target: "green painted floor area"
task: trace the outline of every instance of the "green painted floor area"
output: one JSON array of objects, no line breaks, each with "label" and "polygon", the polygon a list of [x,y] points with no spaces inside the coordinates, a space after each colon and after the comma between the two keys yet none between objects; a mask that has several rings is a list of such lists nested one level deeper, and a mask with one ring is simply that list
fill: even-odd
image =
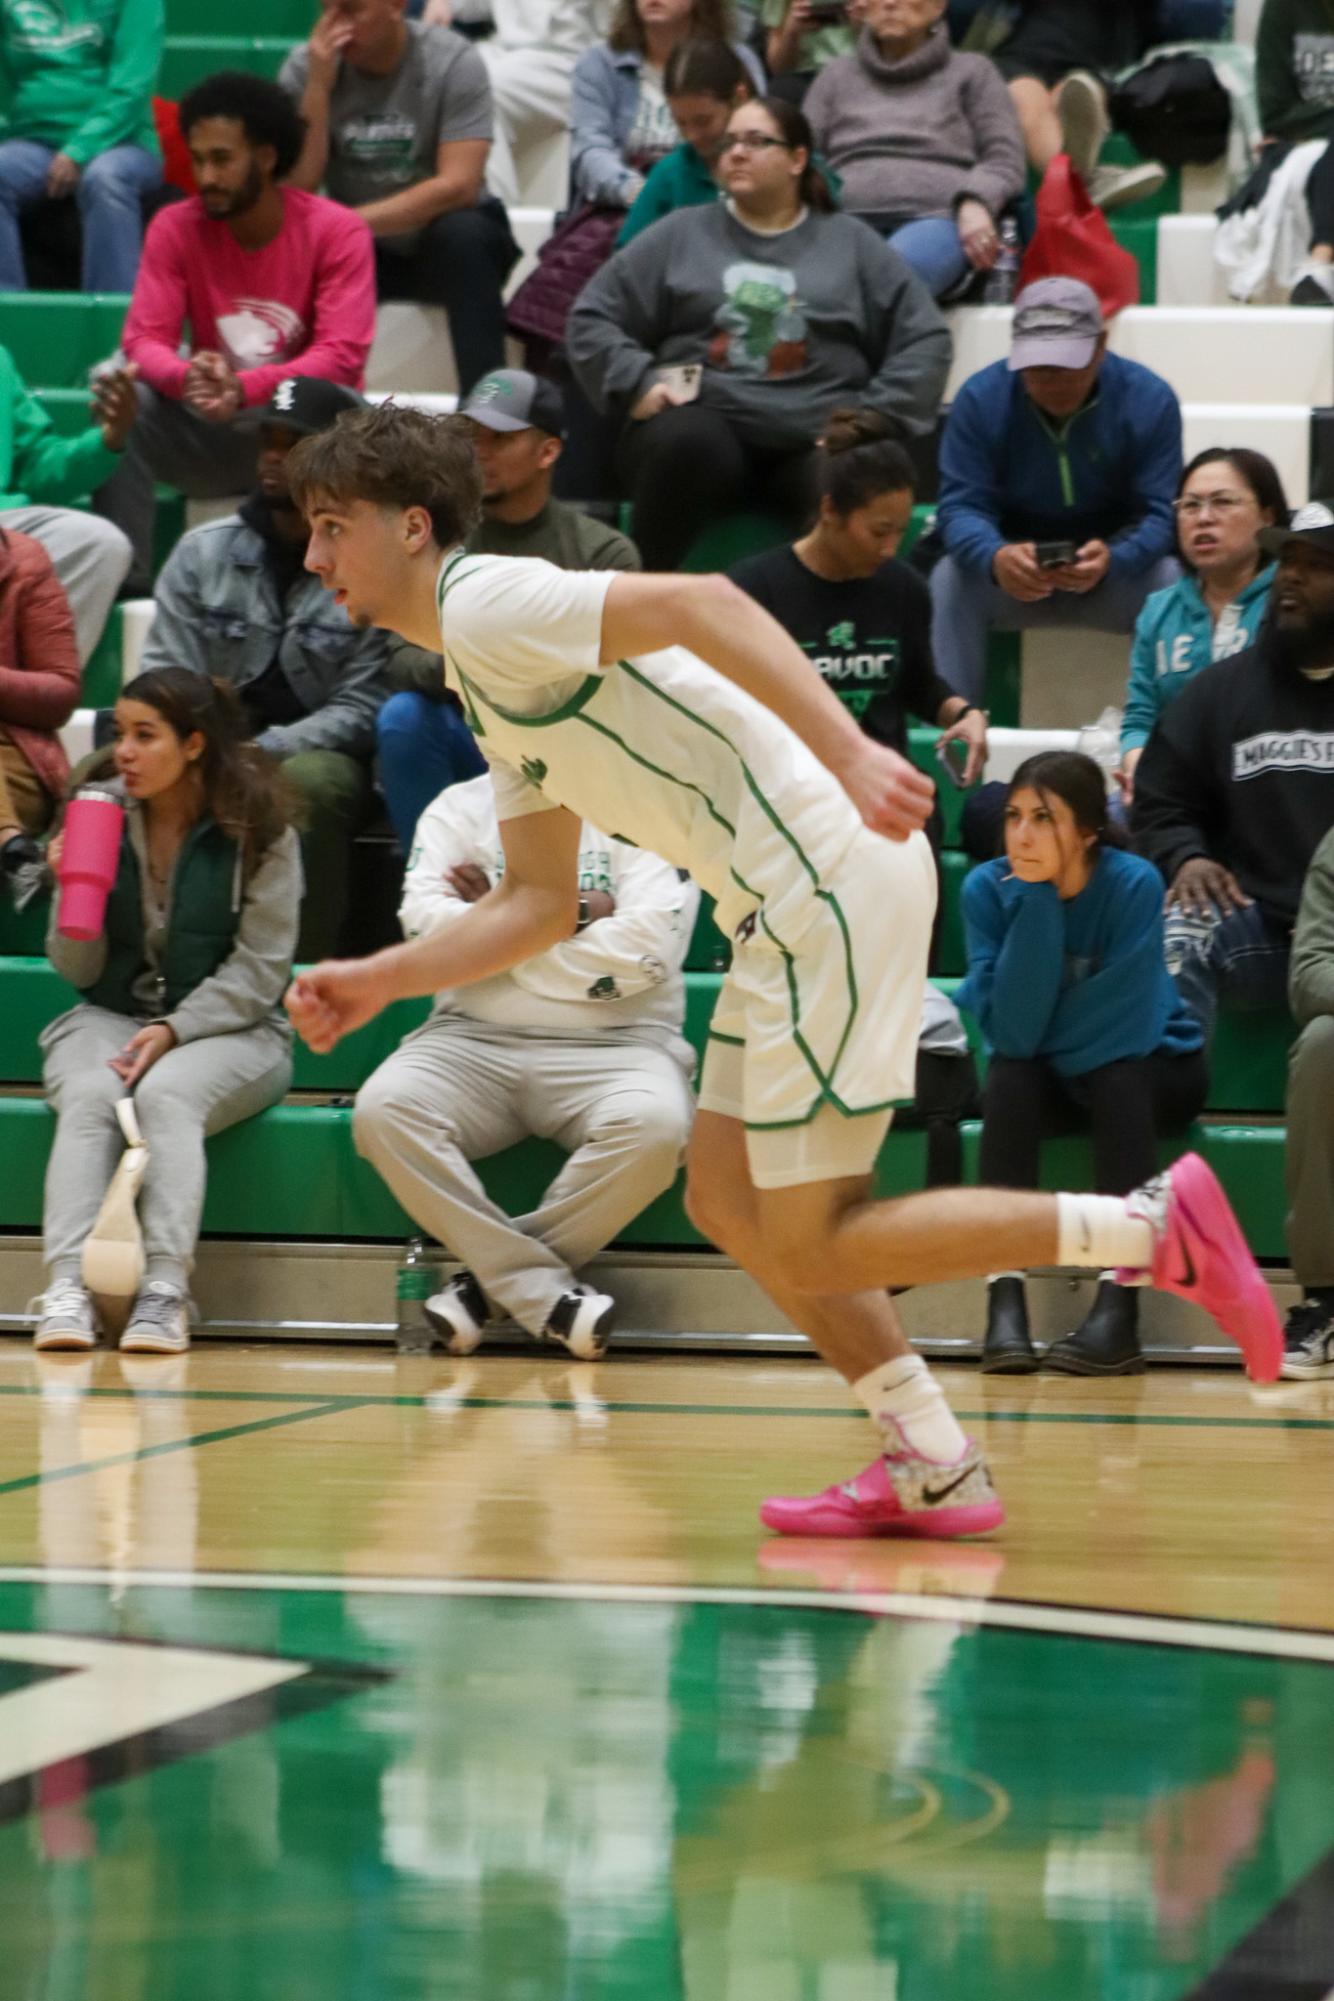
[{"label": "green painted floor area", "polygon": [[[0,1587],[0,1746],[7,1700],[39,1701],[30,1669],[4,1666],[6,1632],[157,1642],[169,1688],[174,1649],[207,1647],[315,1663],[310,1676],[118,1743],[111,1741],[0,1786],[0,1993],[30,2001],[673,2001],[1167,2001],[1227,1991],[1208,1977],[1334,1847],[1334,1670],[1314,1664],[767,1605],[654,1604],[53,1585]],[[1306,1994],[1251,1973],[1238,1995]],[[1334,1951],[1329,1918],[1307,1955]]]}]

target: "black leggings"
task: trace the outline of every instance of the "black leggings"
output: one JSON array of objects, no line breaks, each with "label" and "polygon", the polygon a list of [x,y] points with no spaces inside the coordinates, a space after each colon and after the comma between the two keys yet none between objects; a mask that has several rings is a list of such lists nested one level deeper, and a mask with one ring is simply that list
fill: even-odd
[{"label": "black leggings", "polygon": [[707,521],[734,510],[745,501],[781,516],[794,531],[803,527],[814,503],[811,450],[768,450],[742,443],[726,417],[697,403],[668,409],[644,421],[628,420],[617,447],[617,468],[623,487],[633,503],[632,535],[647,571],[676,570]]},{"label": "black leggings", "polygon": [[1121,1196],[1158,1173],[1157,1146],[1161,1133],[1184,1130],[1203,1108],[1208,1080],[1203,1051],[1173,1056],[1159,1051],[1146,1058],[1113,1063],[1073,1078],[1061,1078],[1045,1059],[991,1058],[984,1089],[979,1181],[984,1185],[1030,1190],[1038,1186],[1041,1142],[1044,1138],[1088,1130],[1092,1137],[1096,1192]]},{"label": "black leggings", "polygon": [[1311,244],[1334,245],[1334,144],[1331,144],[1316,161],[1310,172],[1306,186],[1305,195],[1311,221]]}]

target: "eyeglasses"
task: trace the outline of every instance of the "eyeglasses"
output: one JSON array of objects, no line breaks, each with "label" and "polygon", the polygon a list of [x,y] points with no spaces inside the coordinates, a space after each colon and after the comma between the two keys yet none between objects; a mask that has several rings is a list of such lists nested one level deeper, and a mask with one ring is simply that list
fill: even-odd
[{"label": "eyeglasses", "polygon": [[1178,519],[1195,520],[1203,516],[1206,510],[1217,516],[1225,518],[1241,508],[1254,503],[1251,497],[1225,492],[1180,498],[1172,503]]},{"label": "eyeglasses", "polygon": [[753,153],[772,148],[792,150],[788,143],[779,138],[754,131],[747,131],[739,133],[725,135],[720,151],[724,154],[737,149]]}]

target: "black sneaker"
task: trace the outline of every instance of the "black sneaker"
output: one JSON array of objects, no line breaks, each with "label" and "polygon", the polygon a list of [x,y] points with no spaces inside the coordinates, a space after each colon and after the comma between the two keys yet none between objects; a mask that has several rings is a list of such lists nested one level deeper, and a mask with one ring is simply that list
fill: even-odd
[{"label": "black sneaker", "polygon": [[1334,1302],[1308,1295],[1290,1310],[1284,1331],[1285,1353],[1280,1373],[1284,1379],[1309,1380],[1334,1376]]},{"label": "black sneaker", "polygon": [[1330,287],[1314,276],[1309,274],[1300,278],[1291,290],[1288,303],[1293,307],[1320,308],[1329,309],[1334,302]]},{"label": "black sneaker", "polygon": [[615,1300],[585,1285],[578,1285],[575,1290],[562,1295],[553,1308],[540,1338],[564,1346],[572,1356],[582,1360],[598,1360],[605,1354],[612,1331],[615,1312]]},{"label": "black sneaker", "polygon": [[1108,1278],[1100,1281],[1092,1308],[1079,1328],[1047,1349],[1042,1366],[1058,1373],[1089,1377],[1144,1373],[1146,1367],[1138,1337],[1138,1294],[1135,1288],[1123,1286]]},{"label": "black sneaker", "polygon": [[0,849],[0,871],[7,885],[15,909],[22,912],[46,884],[47,872],[43,852],[36,842],[26,835],[18,834],[10,838]]}]

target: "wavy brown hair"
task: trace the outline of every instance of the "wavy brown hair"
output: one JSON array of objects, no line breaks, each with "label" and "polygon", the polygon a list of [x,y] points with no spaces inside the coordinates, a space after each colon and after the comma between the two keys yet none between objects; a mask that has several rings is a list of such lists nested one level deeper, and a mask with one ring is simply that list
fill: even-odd
[{"label": "wavy brown hair", "polygon": [[[706,39],[728,42],[733,39],[734,24],[728,0],[693,0],[692,10],[683,35],[693,40]],[[618,0],[608,37],[608,45],[616,54],[634,50],[642,55],[646,47],[646,39],[634,0]]]},{"label": "wavy brown hair", "polygon": [[200,763],[206,809],[220,829],[239,844],[244,870],[251,874],[274,840],[298,818],[294,791],[278,763],[248,739],[249,725],[245,710],[231,686],[177,665],[143,671],[121,689],[120,699],[141,703],[153,709],[183,742],[198,731],[206,742]]}]

